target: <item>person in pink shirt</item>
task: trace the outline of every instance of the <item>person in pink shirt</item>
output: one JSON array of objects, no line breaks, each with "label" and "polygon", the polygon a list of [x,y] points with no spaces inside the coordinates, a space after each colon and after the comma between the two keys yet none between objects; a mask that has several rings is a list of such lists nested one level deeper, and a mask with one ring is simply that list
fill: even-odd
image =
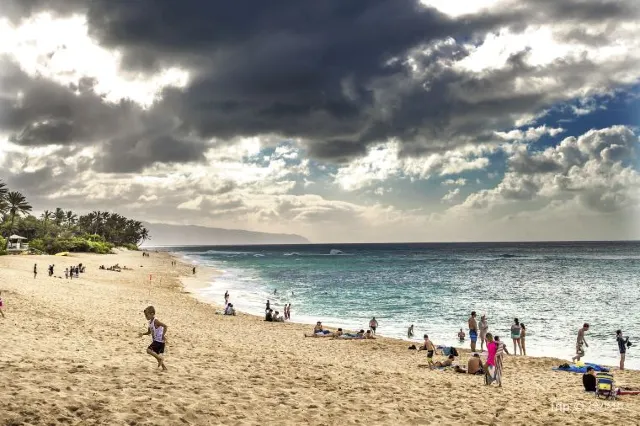
[{"label": "person in pink shirt", "polygon": [[488,380],[486,380],[486,384],[490,384],[494,381],[498,382],[499,386],[501,386],[501,378],[500,378],[496,368],[496,354],[498,350],[498,344],[493,338],[492,333],[486,333],[487,348],[488,354],[486,364],[486,369],[488,377]]}]

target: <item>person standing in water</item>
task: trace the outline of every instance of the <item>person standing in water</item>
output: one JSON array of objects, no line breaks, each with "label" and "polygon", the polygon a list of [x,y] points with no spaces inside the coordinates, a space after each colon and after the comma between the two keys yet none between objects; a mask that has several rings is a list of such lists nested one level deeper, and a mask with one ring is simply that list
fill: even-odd
[{"label": "person standing in water", "polygon": [[524,323],[522,323],[520,324],[521,330],[520,339],[521,347],[521,351],[522,355],[526,356],[526,348],[525,344],[526,334],[526,328]]},{"label": "person standing in water", "polygon": [[369,323],[369,327],[374,335],[376,334],[376,330],[378,326],[378,323],[374,316],[370,321]]},{"label": "person standing in water", "polygon": [[472,352],[476,352],[476,345],[478,334],[478,330],[476,318],[476,312],[472,311],[470,317],[468,321],[469,333],[471,344],[470,343],[471,350]]},{"label": "person standing in water", "polygon": [[488,325],[487,320],[485,315],[481,315],[481,320],[479,326],[479,334],[481,342],[481,353],[484,349],[484,346],[486,342],[486,335],[488,331]]},{"label": "person standing in water", "polygon": [[628,341],[628,337],[624,338],[621,330],[617,330],[616,333],[616,340],[618,344],[620,356],[620,362],[619,364],[620,370],[624,370],[624,366],[626,354],[626,349],[629,344]]},{"label": "person standing in water", "polygon": [[514,355],[517,355],[517,347],[521,348],[520,349],[520,353],[522,356],[521,335],[521,326],[520,326],[518,318],[514,318],[514,323],[511,327],[511,337],[513,341],[514,349]]},{"label": "person standing in water", "polygon": [[411,339],[414,335],[414,326],[412,323],[408,329],[407,335],[408,339]]},{"label": "person standing in water", "polygon": [[576,355],[572,359],[572,361],[579,361],[585,354],[583,346],[589,347],[584,337],[585,333],[589,330],[589,324],[585,322],[580,330],[579,328],[576,344]]}]

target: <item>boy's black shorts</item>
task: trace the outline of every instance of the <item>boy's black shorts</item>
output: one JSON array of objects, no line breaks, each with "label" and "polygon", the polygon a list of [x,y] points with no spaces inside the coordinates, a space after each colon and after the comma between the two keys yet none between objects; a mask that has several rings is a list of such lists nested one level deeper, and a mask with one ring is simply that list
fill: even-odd
[{"label": "boy's black shorts", "polygon": [[149,349],[157,354],[161,354],[164,353],[165,345],[165,344],[166,343],[162,342],[153,341],[151,345],[149,345],[148,349]]}]

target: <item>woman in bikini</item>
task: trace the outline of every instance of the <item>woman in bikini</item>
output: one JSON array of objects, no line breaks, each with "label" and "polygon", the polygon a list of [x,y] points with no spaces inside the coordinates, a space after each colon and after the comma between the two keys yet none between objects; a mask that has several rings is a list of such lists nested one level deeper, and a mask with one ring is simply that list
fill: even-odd
[{"label": "woman in bikini", "polygon": [[517,355],[517,349],[519,346],[521,355],[522,355],[521,336],[521,327],[518,318],[514,318],[514,323],[511,327],[511,337],[513,342],[514,348],[514,355]]},{"label": "woman in bikini", "polygon": [[520,325],[521,329],[520,338],[521,350],[521,354],[525,356],[526,356],[526,348],[525,344],[526,332],[526,328],[524,323],[521,323]]}]

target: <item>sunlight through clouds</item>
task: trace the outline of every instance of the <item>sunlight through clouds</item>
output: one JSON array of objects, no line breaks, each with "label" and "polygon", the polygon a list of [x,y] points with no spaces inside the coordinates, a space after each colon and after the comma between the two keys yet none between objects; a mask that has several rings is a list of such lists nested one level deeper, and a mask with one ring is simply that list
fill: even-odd
[{"label": "sunlight through clouds", "polygon": [[120,68],[122,54],[106,50],[89,37],[86,17],[77,15],[67,18],[56,18],[47,13],[42,13],[25,21],[18,26],[14,26],[6,19],[0,19],[0,54],[4,54],[14,59],[24,71],[33,76],[41,76],[63,84],[78,84],[84,78],[95,79],[94,90],[111,102],[117,102],[123,99],[130,99],[144,106],[149,106],[156,100],[161,90],[166,87],[185,87],[189,80],[189,72],[176,67],[164,70],[157,75],[146,75],[127,72]]}]

